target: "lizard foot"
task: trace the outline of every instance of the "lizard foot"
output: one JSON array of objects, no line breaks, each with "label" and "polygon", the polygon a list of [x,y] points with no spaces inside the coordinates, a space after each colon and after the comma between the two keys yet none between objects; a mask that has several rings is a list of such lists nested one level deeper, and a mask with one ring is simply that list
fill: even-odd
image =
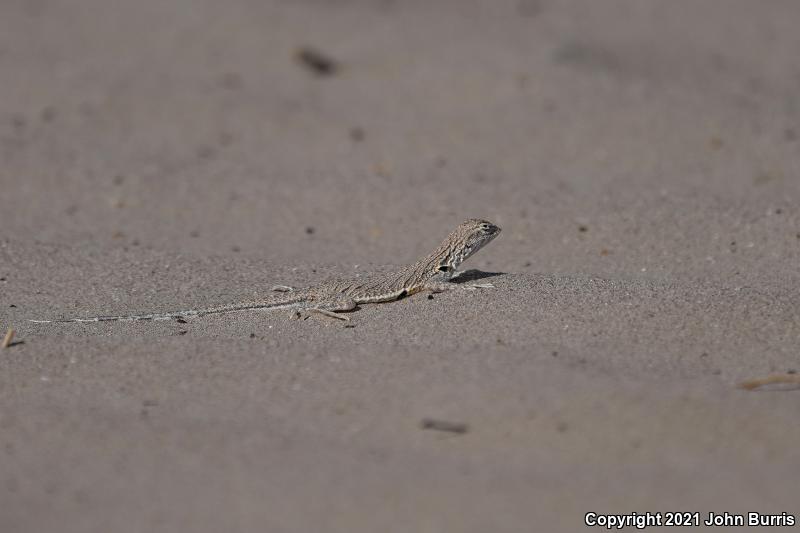
[{"label": "lizard foot", "polygon": [[495,288],[495,286],[491,283],[474,283],[476,284],[471,284],[464,287],[465,289],[469,290],[473,290],[481,288]]},{"label": "lizard foot", "polygon": [[276,285],[271,288],[272,291],[279,292],[290,292],[294,291],[294,288],[290,286],[284,285]]},{"label": "lizard foot", "polygon": [[308,311],[320,314],[327,317],[345,321],[349,321],[350,319],[348,316],[342,315],[335,312],[324,309],[316,308],[309,308]]}]

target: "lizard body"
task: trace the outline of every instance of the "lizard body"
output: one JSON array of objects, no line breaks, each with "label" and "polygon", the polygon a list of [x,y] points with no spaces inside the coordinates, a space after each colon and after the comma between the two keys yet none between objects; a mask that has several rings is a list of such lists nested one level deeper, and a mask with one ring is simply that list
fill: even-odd
[{"label": "lizard body", "polygon": [[482,219],[469,219],[461,224],[431,253],[416,262],[389,273],[374,274],[361,278],[327,281],[308,288],[293,290],[259,300],[198,309],[162,313],[39,320],[30,320],[37,323],[160,320],[178,319],[213,314],[252,310],[292,308],[317,312],[344,320],[349,318],[335,313],[354,310],[359,304],[390,302],[423,291],[439,292],[453,288],[451,280],[460,264],[496,237],[501,230],[498,226]]}]

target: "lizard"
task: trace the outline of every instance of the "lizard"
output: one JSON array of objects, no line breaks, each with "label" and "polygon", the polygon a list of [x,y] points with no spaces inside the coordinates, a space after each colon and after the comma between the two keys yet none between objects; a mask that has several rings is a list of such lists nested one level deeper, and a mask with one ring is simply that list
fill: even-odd
[{"label": "lizard", "polygon": [[[63,318],[47,320],[29,320],[35,323],[53,323],[182,319],[220,313],[268,309],[293,309],[319,313],[337,319],[350,320],[340,313],[354,310],[361,304],[390,302],[423,291],[435,293],[452,289],[457,285],[451,281],[461,263],[495,238],[502,229],[496,225],[483,219],[468,219],[457,226],[435,250],[414,263],[388,273],[374,274],[356,278],[327,281],[311,287],[300,289],[282,286],[282,294],[258,300],[204,308],[169,312],[128,315]],[[491,287],[491,284],[477,284],[470,287]]]}]

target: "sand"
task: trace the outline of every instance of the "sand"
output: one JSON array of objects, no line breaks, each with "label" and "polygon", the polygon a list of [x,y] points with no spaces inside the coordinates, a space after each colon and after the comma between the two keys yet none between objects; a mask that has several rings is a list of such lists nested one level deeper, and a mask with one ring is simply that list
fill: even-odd
[{"label": "sand", "polygon": [[[790,1],[410,1],[26,1],[0,3],[0,336],[13,326],[13,342],[0,352],[0,532],[274,531],[279,532],[513,532],[582,530],[585,512],[799,513],[797,490],[800,476],[800,390],[742,391],[738,382],[800,371],[800,157],[800,5]],[[347,324],[325,319],[290,320],[284,311],[206,317],[188,322],[36,325],[26,319],[178,309],[258,297],[277,284],[297,285],[403,264],[430,250],[462,219],[485,217],[503,227],[503,234],[463,266],[496,288],[408,298],[390,305],[363,306]],[[457,425],[456,432],[422,427],[428,419]],[[302,63],[302,52],[330,61]]]}]

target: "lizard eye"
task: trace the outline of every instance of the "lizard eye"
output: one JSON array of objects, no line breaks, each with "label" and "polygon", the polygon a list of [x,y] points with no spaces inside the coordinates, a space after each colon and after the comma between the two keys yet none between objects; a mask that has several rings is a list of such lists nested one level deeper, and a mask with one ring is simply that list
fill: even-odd
[{"label": "lizard eye", "polygon": [[451,268],[447,265],[439,265],[438,270],[442,272],[448,272],[450,269]]}]

